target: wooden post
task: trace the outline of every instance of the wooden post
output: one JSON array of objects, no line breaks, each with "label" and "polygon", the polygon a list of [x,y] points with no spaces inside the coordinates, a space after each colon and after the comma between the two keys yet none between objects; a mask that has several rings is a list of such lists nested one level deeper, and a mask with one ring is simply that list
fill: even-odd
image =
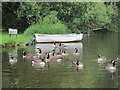
[{"label": "wooden post", "polygon": [[9,34],[10,39],[11,38],[11,34]]}]

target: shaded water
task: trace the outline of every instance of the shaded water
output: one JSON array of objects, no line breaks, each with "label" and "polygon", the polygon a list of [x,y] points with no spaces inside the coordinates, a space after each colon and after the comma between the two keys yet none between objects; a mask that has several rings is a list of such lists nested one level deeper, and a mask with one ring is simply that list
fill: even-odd
[{"label": "shaded water", "polygon": [[[108,63],[110,62],[109,60],[115,59],[118,55],[118,35],[116,34],[94,34],[89,36],[84,35],[82,42],[72,43],[65,43],[66,47],[67,45],[67,51],[71,54],[68,56],[64,57],[63,61],[59,63],[50,63],[49,68],[46,64],[45,70],[37,69],[31,65],[31,60],[27,59],[24,60],[22,57],[22,50],[26,50],[29,53],[36,53],[36,49],[35,48],[39,47],[44,51],[49,50],[47,51],[52,51],[53,48],[51,43],[49,44],[37,44],[36,46],[24,47],[18,47],[14,49],[3,49],[2,60],[2,71],[3,69],[2,75],[3,73],[2,84],[3,88],[13,87],[16,88],[64,88],[117,88],[118,86],[118,76],[119,78],[118,72],[118,68],[113,78],[112,74],[108,72],[105,68],[106,64],[100,65],[98,65],[97,60],[97,55],[99,54],[103,55],[107,57]],[[80,60],[84,65],[85,66],[81,71],[80,69],[78,73],[72,66],[71,68],[71,62],[76,60]],[[9,56],[14,54],[16,56],[18,61],[14,66],[9,64]],[[74,48],[78,48],[80,53],[80,55],[75,57],[72,53],[75,51]]]}]

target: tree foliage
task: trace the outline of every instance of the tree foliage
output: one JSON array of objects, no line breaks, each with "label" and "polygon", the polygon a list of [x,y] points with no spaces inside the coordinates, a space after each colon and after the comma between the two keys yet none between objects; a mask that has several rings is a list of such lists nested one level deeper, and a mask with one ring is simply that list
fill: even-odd
[{"label": "tree foliage", "polygon": [[[72,32],[78,33],[83,32],[90,32],[94,30],[95,29],[107,29],[105,30],[114,32],[118,31],[118,8],[116,4],[117,3],[112,2],[108,3],[100,2],[27,2],[17,3],[17,4],[14,2],[17,7],[12,9],[12,12],[10,12],[10,9],[14,6],[8,6],[14,3],[6,3],[8,4],[7,6],[5,2],[4,4],[3,2],[3,19],[5,22],[3,23],[3,27],[8,28],[10,25],[16,28],[22,26],[24,22],[24,25],[25,27],[21,29],[24,29],[32,25],[40,22],[43,21],[51,23],[56,23],[53,21],[57,20],[56,22],[60,21],[63,24],[68,27],[68,31],[69,30]],[[54,15],[50,13],[54,13],[56,18],[54,18]],[[22,23],[17,24],[20,20]],[[17,18],[13,20],[12,20],[13,18]],[[8,22],[12,22],[12,24],[10,23]],[[47,20],[44,19],[48,18],[47,19]],[[50,20],[53,19],[55,20]],[[7,20],[6,18],[7,16]]]}]

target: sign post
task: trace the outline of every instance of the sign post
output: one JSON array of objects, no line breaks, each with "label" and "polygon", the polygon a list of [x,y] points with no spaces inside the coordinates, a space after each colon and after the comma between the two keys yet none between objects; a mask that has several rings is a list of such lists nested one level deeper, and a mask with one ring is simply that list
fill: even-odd
[{"label": "sign post", "polygon": [[16,29],[9,28],[9,38],[10,36],[10,39],[12,34],[16,34],[16,38],[17,38],[18,30]]}]

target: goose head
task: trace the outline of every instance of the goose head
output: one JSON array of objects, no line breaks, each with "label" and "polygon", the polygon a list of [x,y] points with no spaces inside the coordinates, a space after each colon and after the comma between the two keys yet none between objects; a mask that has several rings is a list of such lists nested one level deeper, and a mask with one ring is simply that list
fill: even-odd
[{"label": "goose head", "polygon": [[41,54],[42,52],[43,51],[39,48],[37,48],[39,52],[37,53]]},{"label": "goose head", "polygon": [[26,51],[23,51],[23,56],[26,56]]},{"label": "goose head", "polygon": [[13,55],[11,58],[12,59],[14,59]]},{"label": "goose head", "polygon": [[62,45],[60,41],[59,46],[61,46]]},{"label": "goose head", "polygon": [[42,52],[42,51],[39,47],[39,54],[43,53]]},{"label": "goose head", "polygon": [[111,62],[113,66],[114,67],[115,67],[115,63],[116,65],[115,60],[111,60]]},{"label": "goose head", "polygon": [[54,42],[54,45],[56,45],[56,42]]}]

